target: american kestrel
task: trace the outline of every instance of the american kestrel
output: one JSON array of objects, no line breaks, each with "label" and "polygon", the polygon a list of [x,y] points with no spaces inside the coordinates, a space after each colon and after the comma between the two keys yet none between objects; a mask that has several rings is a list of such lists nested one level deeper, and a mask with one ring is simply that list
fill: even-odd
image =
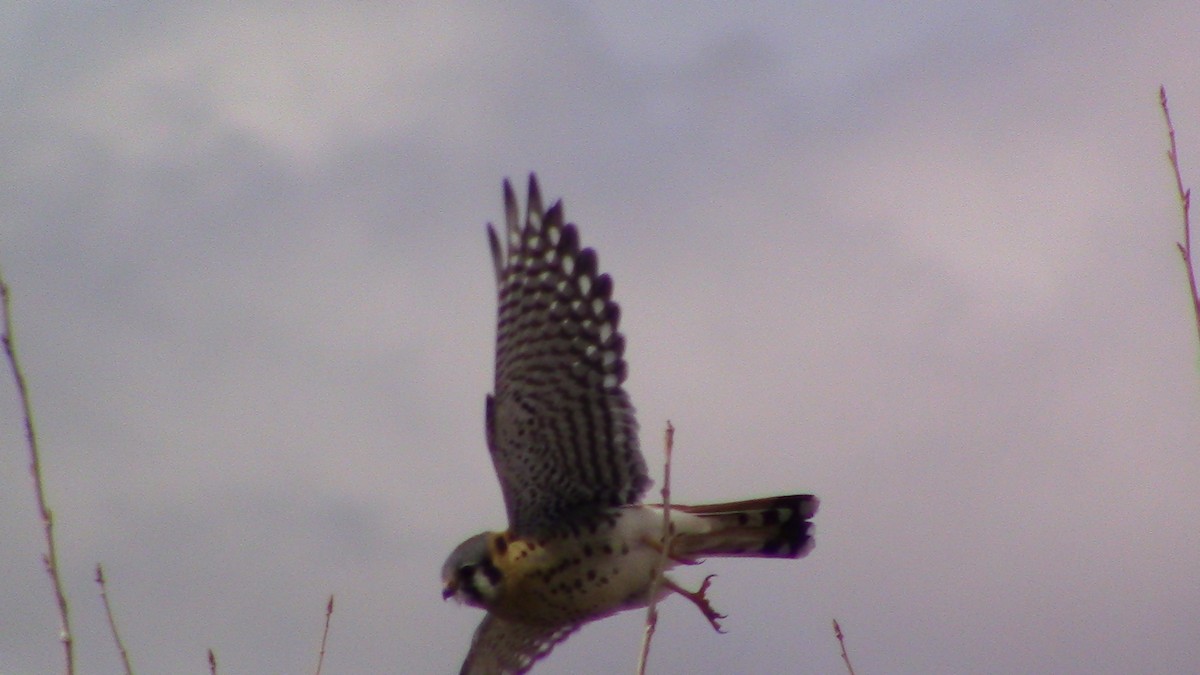
[{"label": "american kestrel", "polygon": [[[575,225],[565,224],[561,200],[544,212],[536,177],[531,174],[525,221],[520,223],[518,204],[509,181],[504,182],[506,247],[489,222],[488,233],[499,290],[495,391],[486,400],[486,438],[506,505],[509,528],[502,532],[486,532],[467,539],[450,554],[442,569],[443,594],[488,611],[472,640],[461,674],[525,673],[558,643],[587,622],[648,604],[663,553],[662,506],[639,501],[651,483],[639,447],[634,409],[622,385],[626,375],[618,305],[611,299],[613,283],[607,274],[599,274],[596,252],[580,246]],[[800,558],[813,547],[810,519],[819,507],[815,495],[792,495],[705,506],[671,505],[667,567],[715,556]],[[718,615],[704,597],[709,579],[694,593],[663,577],[658,597],[676,592],[692,600],[719,631]]]}]

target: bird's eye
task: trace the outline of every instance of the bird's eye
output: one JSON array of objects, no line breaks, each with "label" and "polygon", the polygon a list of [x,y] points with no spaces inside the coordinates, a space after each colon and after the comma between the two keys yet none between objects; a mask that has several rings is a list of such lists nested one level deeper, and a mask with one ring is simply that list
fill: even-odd
[{"label": "bird's eye", "polygon": [[477,565],[469,563],[459,567],[458,574],[461,579],[469,579],[473,576]]}]

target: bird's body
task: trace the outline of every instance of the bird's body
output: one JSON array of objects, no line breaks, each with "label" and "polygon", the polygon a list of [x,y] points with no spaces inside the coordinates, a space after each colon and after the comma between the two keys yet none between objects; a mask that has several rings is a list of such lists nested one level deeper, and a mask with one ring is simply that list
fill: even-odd
[{"label": "bird's body", "polygon": [[[611,300],[612,280],[599,272],[595,252],[580,248],[576,229],[563,221],[561,202],[544,212],[535,177],[531,176],[526,219],[522,227],[512,187],[505,181],[506,251],[489,225],[489,234],[500,291],[495,390],[486,405],[487,441],[508,509],[509,529],[472,536],[452,552],[442,570],[444,595],[487,610],[461,672],[474,675],[524,672],[583,623],[648,604],[661,568],[714,556],[797,558],[812,547],[811,521],[819,503],[813,495],[797,495],[702,506],[671,506],[669,513],[671,535],[663,542],[663,507],[639,502],[650,483],[638,443],[633,407],[621,385],[626,375],[618,306]],[[703,596],[708,582],[697,592],[686,591],[664,576],[660,594],[678,593],[693,601],[717,628],[718,615]]]},{"label": "bird's body", "polygon": [[540,539],[513,536],[508,533],[489,533],[489,554],[502,575],[503,583],[485,607],[496,616],[510,620],[550,625],[559,625],[589,620],[647,603],[652,572],[661,556],[650,543],[661,532],[661,519],[649,508],[625,507],[592,519],[578,527]]},{"label": "bird's body", "polygon": [[[504,619],[551,625],[594,620],[622,610],[648,605],[654,578],[662,562],[663,507],[641,504],[616,508],[541,539],[516,536],[508,532],[485,532],[488,559],[499,574],[499,582],[488,581],[489,570],[478,570],[491,592],[490,596],[467,599]],[[739,556],[792,558],[805,554],[811,543],[806,522],[816,503],[806,494],[700,507],[674,506],[670,513],[672,533],[665,568],[696,562],[703,557]],[[663,595],[671,589],[662,585]]]}]

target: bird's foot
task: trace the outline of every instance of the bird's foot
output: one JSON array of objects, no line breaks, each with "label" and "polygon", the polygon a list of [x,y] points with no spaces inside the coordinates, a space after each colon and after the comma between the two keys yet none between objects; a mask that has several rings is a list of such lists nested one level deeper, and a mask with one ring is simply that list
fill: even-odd
[{"label": "bird's foot", "polygon": [[699,590],[694,592],[686,590],[670,580],[664,578],[665,585],[673,591],[688,599],[699,609],[717,633],[722,633],[726,632],[720,625],[719,620],[727,617],[715,610],[707,598],[706,593],[711,584],[711,580],[717,575],[709,575],[704,580]]}]

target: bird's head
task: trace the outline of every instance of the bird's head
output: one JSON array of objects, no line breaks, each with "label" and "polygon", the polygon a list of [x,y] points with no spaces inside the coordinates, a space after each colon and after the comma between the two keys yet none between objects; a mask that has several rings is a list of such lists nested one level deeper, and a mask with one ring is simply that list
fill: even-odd
[{"label": "bird's head", "polygon": [[442,568],[443,599],[454,597],[462,603],[487,609],[500,592],[503,581],[503,573],[494,563],[492,557],[492,540],[500,535],[496,533],[486,532],[468,538],[452,551]]}]

